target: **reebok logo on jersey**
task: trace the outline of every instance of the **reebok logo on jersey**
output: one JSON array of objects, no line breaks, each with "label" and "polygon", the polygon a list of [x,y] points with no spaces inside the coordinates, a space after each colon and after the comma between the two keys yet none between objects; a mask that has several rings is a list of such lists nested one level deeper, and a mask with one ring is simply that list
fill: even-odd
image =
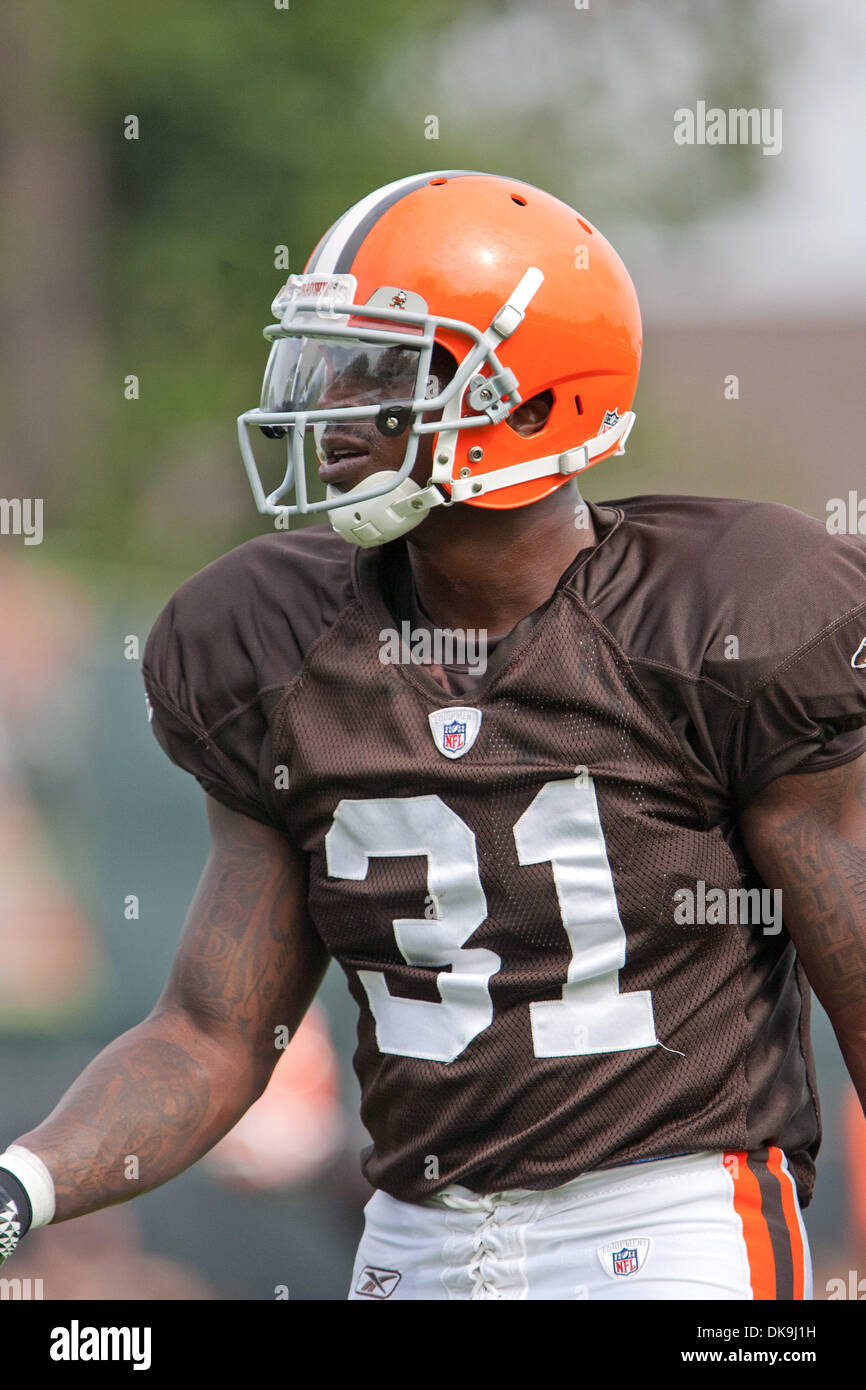
[{"label": "reebok logo on jersey", "polygon": [[851,664],[854,669],[866,669],[866,638],[864,638],[857,650],[852,657]]},{"label": "reebok logo on jersey", "polygon": [[644,1266],[649,1252],[650,1240],[646,1238],[633,1238],[629,1237],[597,1247],[598,1258],[605,1273],[613,1279],[627,1278],[638,1273]]},{"label": "reebok logo on jersey", "polygon": [[369,1297],[383,1299],[389,1298],[400,1281],[402,1276],[400,1272],[370,1266],[366,1266],[362,1271],[357,1282],[355,1290],[356,1294]]}]

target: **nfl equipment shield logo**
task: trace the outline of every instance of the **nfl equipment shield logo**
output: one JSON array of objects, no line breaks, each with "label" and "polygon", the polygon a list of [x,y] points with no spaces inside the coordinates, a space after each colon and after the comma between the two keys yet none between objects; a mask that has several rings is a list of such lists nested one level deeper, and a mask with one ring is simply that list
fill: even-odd
[{"label": "nfl equipment shield logo", "polygon": [[637,1249],[625,1247],[619,1251],[612,1254],[613,1272],[618,1276],[623,1276],[636,1272],[638,1268]]},{"label": "nfl equipment shield logo", "polygon": [[466,723],[456,720],[444,726],[443,733],[443,748],[452,752],[459,752],[464,748],[466,740]]},{"label": "nfl equipment shield logo", "polygon": [[599,433],[603,433],[617,424],[621,417],[617,410],[615,409],[606,411],[601,425]]},{"label": "nfl equipment shield logo", "polygon": [[482,711],[469,707],[453,707],[434,711],[427,716],[437,749],[445,756],[451,759],[459,758],[471,749],[477,737],[482,718]]},{"label": "nfl equipment shield logo", "polygon": [[614,1279],[627,1278],[638,1273],[644,1266],[648,1254],[650,1242],[648,1238],[627,1238],[597,1248],[597,1253],[602,1267],[607,1275]]}]

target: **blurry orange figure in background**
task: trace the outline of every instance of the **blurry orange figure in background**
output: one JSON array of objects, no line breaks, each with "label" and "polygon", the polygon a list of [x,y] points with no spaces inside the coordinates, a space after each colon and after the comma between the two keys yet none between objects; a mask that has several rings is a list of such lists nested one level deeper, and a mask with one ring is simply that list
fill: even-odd
[{"label": "blurry orange figure in background", "polygon": [[203,1160],[219,1178],[233,1186],[267,1191],[300,1183],[318,1174],[341,1150],[347,1134],[347,1119],[339,1097],[340,1079],[338,1062],[322,1008],[313,1003],[289,1046],[282,1052],[266,1089],[235,1126]]}]

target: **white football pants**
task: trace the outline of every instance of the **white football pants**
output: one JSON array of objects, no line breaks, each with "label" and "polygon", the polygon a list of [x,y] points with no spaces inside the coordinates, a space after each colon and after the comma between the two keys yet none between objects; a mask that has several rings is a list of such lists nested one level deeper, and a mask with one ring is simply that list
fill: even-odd
[{"label": "white football pants", "polygon": [[354,1264],[350,1300],[532,1299],[537,1300],[799,1300],[812,1298],[811,1262],[794,1183],[782,1150],[771,1148],[749,1153],[703,1153],[641,1162],[583,1175],[563,1186],[543,1192],[516,1191],[478,1195],[455,1184],[422,1204],[404,1203],[378,1190],[365,1207],[365,1229]]}]

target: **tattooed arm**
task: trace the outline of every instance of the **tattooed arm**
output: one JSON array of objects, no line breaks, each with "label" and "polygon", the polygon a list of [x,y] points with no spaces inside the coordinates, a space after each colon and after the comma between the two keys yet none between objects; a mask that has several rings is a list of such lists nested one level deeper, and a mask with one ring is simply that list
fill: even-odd
[{"label": "tattooed arm", "polygon": [[748,853],[768,886],[781,889],[785,922],[810,981],[832,1023],[854,1085],[866,1111],[866,753],[850,763],[828,771],[785,775],[767,787],[740,817]]},{"label": "tattooed arm", "polygon": [[305,864],[282,835],[207,798],[212,848],[191,906],[167,985],[149,1017],[106,1047],[75,1081],[45,1122],[15,1141],[38,1155],[50,1170],[56,1188],[56,1222],[129,1199],[174,1177],[212,1148],[263,1091],[276,1062],[275,1030],[280,1024],[295,1032],[321,981],[328,960],[307,915]]}]

